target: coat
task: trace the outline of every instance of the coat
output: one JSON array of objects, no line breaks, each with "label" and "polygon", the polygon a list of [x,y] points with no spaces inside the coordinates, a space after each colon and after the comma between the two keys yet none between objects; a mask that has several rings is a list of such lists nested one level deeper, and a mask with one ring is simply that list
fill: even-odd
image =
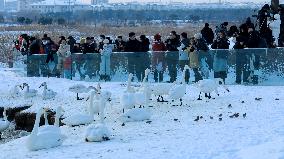
[{"label": "coat", "polygon": [[58,60],[57,69],[60,71],[64,70],[63,69],[63,68],[66,69],[71,69],[72,62],[71,59],[70,45],[65,44],[67,45],[60,44],[60,46],[57,52]]},{"label": "coat", "polygon": [[189,55],[189,64],[190,68],[198,68],[200,67],[199,62],[199,58],[198,51],[195,49],[190,49],[189,47],[185,50]]}]

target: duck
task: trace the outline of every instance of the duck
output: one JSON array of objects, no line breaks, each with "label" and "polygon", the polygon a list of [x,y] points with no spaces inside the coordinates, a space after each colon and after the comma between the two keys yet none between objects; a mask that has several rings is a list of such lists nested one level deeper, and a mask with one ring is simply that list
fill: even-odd
[{"label": "duck", "polygon": [[69,91],[72,92],[76,93],[77,95],[77,100],[82,100],[85,98],[79,98],[79,93],[87,93],[92,89],[96,90],[96,88],[92,86],[87,87],[81,84],[78,84],[74,85],[70,87],[69,86]]},{"label": "duck", "polygon": [[57,94],[57,92],[52,91],[54,90],[48,89],[47,88],[47,84],[48,83],[44,82],[39,86],[39,88],[44,87],[44,89],[42,95],[42,99],[44,100],[51,99],[55,98],[55,97]]},{"label": "duck", "polygon": [[182,100],[182,99],[185,95],[186,94],[186,90],[187,86],[186,88],[185,76],[186,70],[189,70],[190,69],[188,65],[185,65],[183,72],[182,84],[176,84],[175,86],[170,89],[169,93],[168,98],[172,100],[173,103],[174,101],[179,99],[180,101],[180,106],[182,106],[183,105]]},{"label": "duck", "polygon": [[151,114],[149,110],[145,108],[133,108],[135,109],[131,109],[126,112],[127,113],[122,114],[121,119],[124,122],[134,122],[148,120],[151,118]]},{"label": "duck", "polygon": [[12,87],[9,92],[10,93],[10,97],[15,98],[19,97],[23,94],[20,92],[20,88],[22,91],[22,86],[20,85],[16,85]]},{"label": "duck", "polygon": [[6,130],[7,128],[8,130],[8,128],[10,124],[10,123],[7,118],[7,113],[6,115],[7,111],[5,107],[4,108],[3,115],[3,119],[0,119],[0,139],[2,139],[1,136],[2,132]]},{"label": "duck", "polygon": [[132,89],[131,85],[131,81],[133,77],[133,74],[130,73],[128,77],[127,85],[127,89],[121,94],[120,99],[120,103],[123,108],[123,114],[125,109],[130,109],[135,107],[135,98],[134,93],[135,93],[134,89]]},{"label": "duck", "polygon": [[[223,80],[220,78],[216,78],[214,79],[204,79],[197,82],[197,87],[198,87],[200,91],[198,100],[202,100],[201,97],[201,93],[205,93],[205,97],[208,97],[206,98],[211,99],[211,93],[214,92],[219,96],[218,89],[218,87],[222,86],[227,92],[231,92],[230,91],[224,84]],[[221,85],[219,84],[220,82],[221,84]]]},{"label": "duck", "polygon": [[[76,114],[68,117],[62,120],[62,122],[68,126],[72,126],[87,125],[93,122],[94,120],[94,113],[93,104],[92,106],[93,99],[90,100],[91,104],[88,106],[89,112],[88,114]],[[93,98],[96,93],[96,91],[92,91],[90,97]]]},{"label": "duck", "polygon": [[44,108],[44,113],[45,125],[39,127],[39,131],[40,133],[43,132],[47,131],[61,133],[60,127],[59,123],[61,122],[59,121],[61,116],[62,116],[62,114],[64,111],[62,107],[60,106],[59,105],[56,109],[55,120],[54,125],[49,125],[48,122],[47,113],[48,109]]},{"label": "duck", "polygon": [[30,87],[27,83],[23,83],[23,88],[22,86],[23,90],[26,86],[26,91],[24,93],[24,97],[27,98],[35,97],[37,95],[38,91],[34,89],[30,89]]},{"label": "duck", "polygon": [[56,131],[39,131],[39,128],[40,118],[44,110],[45,109],[41,108],[37,111],[34,127],[30,135],[27,137],[26,142],[26,146],[29,151],[37,151],[43,149],[47,149],[55,147],[61,146],[63,142],[66,138],[66,136]]}]

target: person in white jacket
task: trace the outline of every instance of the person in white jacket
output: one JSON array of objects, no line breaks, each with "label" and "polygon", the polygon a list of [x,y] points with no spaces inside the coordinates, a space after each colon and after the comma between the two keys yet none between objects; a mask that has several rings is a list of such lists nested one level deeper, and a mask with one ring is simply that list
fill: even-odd
[{"label": "person in white jacket", "polygon": [[70,79],[71,77],[71,64],[72,66],[71,58],[70,45],[67,44],[66,40],[62,40],[59,48],[57,52],[58,60],[57,68],[58,72],[62,78],[64,76],[66,78]]},{"label": "person in white jacket", "polygon": [[104,42],[103,49],[100,50],[101,57],[100,70],[100,80],[110,81],[110,76],[111,72],[110,67],[110,59],[112,52],[113,46],[112,44],[108,44],[111,42],[107,39],[104,39],[103,44]]}]

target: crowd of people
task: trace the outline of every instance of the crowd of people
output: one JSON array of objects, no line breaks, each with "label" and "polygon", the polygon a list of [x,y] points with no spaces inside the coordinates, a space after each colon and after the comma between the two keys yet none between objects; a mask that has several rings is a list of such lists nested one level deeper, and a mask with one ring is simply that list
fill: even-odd
[{"label": "crowd of people", "polygon": [[[141,81],[143,72],[150,64],[153,68],[155,81],[162,80],[162,75],[167,67],[170,74],[170,82],[175,82],[177,75],[177,66],[182,68],[186,65],[190,66],[194,72],[195,82],[208,77],[208,70],[214,70],[214,78],[221,78],[225,81],[227,77],[227,65],[228,51],[220,51],[225,49],[229,49],[230,43],[229,38],[233,39],[234,44],[233,48],[237,50],[236,59],[236,83],[249,82],[258,83],[258,77],[252,73],[250,60],[253,58],[254,69],[258,69],[259,65],[259,55],[237,53],[246,48],[271,48],[276,47],[275,41],[269,26],[264,27],[260,27],[258,32],[249,17],[246,22],[239,26],[233,25],[229,27],[229,23],[225,22],[215,28],[215,32],[207,22],[203,29],[192,37],[188,37],[188,33],[184,32],[179,35],[176,31],[171,31],[165,41],[162,40],[162,36],[158,33],[151,38],[141,34],[138,39],[134,32],[130,32],[128,36],[128,40],[124,40],[124,36],[118,36],[114,39],[101,34],[97,39],[94,37],[89,37],[77,39],[71,36],[67,37],[61,36],[58,42],[53,41],[46,33],[42,38],[29,36],[23,33],[15,43],[15,47],[24,54],[30,55],[39,54],[47,54],[46,63],[54,61],[54,57],[57,56],[56,66],[58,76],[63,76],[67,78],[71,78],[72,61],[71,55],[75,53],[81,53],[85,54],[95,53],[100,54],[100,58],[89,66],[89,69],[95,69],[100,71],[100,80],[110,80],[110,57],[113,52],[133,52],[127,55],[128,61],[128,72],[137,74],[137,79]],[[30,76],[38,76],[38,72],[34,71],[30,71]],[[188,83],[190,75],[188,70],[185,78]],[[213,54],[208,52],[211,49],[220,50]],[[151,58],[150,60],[147,51],[153,51]],[[94,75],[90,72],[89,76],[90,78]],[[31,62],[33,68],[35,63]],[[78,70],[81,65],[78,63]],[[267,9],[263,6],[263,10]],[[176,54],[170,52],[178,52]],[[208,67],[206,71],[205,65]]]}]

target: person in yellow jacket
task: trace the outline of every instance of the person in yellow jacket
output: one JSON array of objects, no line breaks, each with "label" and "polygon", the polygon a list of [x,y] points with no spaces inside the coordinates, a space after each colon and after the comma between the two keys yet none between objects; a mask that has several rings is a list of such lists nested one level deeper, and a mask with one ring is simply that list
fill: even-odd
[{"label": "person in yellow jacket", "polygon": [[190,43],[189,47],[186,48],[187,53],[188,51],[189,57],[189,63],[190,69],[191,67],[194,72],[195,76],[195,81],[193,82],[199,82],[197,81],[202,80],[202,77],[199,71],[200,66],[199,61],[199,57],[198,52],[196,48],[196,43],[194,38],[190,38]]}]

